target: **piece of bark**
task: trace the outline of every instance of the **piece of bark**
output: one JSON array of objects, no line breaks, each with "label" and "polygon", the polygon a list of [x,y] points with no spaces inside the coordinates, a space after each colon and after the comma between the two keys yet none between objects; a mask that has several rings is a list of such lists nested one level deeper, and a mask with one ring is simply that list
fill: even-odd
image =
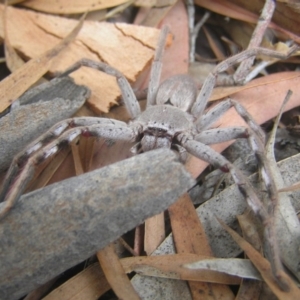
[{"label": "piece of bark", "polygon": [[32,89],[27,92],[17,100],[18,106],[5,111],[5,115],[0,120],[0,172],[8,168],[14,156],[26,146],[30,142],[35,139],[59,121],[70,117],[75,114],[88,98],[90,93],[88,88],[75,84],[73,80],[68,77],[56,78],[49,82]]},{"label": "piece of bark", "polygon": [[[15,65],[8,57],[8,64],[11,67],[17,67],[17,69],[11,74],[5,78],[0,82],[0,111],[2,112],[10,106],[14,100],[18,98],[50,70],[51,66],[55,61],[55,58],[59,57],[59,53],[66,49],[73,42],[78,33],[81,29],[84,21],[84,15],[81,19],[61,40],[56,39],[56,43],[53,39],[53,47],[47,47],[45,51],[41,51],[38,55],[31,59],[25,64],[21,65],[20,59]],[[6,43],[6,49],[12,53],[12,46],[8,37],[7,26],[8,28],[7,15],[7,9],[5,9],[2,14],[3,18],[2,22],[3,30],[2,34]],[[32,31],[29,33],[30,37],[33,33]],[[25,27],[25,24],[21,24]]]},{"label": "piece of bark", "polygon": [[129,159],[89,173],[84,174],[24,195],[6,217],[1,221],[0,232],[0,299],[16,299],[69,268],[93,255],[96,251],[102,248],[129,230],[140,224],[147,218],[163,211],[188,189],[193,185],[194,181],[181,164],[175,161],[176,156],[171,150],[159,149]]},{"label": "piece of bark", "polygon": [[[153,57],[159,34],[159,30],[152,28],[133,25],[122,23],[112,23],[89,21],[85,21],[81,30],[77,37],[75,42],[68,46],[66,50],[55,57],[49,72],[53,74],[64,71],[77,61],[83,58],[87,58],[96,61],[102,61],[117,69],[131,82],[135,82],[140,74],[148,68]],[[30,58],[37,57],[57,43],[69,33],[75,26],[77,22],[76,20],[38,13],[27,10],[8,7],[7,12],[7,29],[8,37],[12,46],[24,57]],[[103,112],[107,112],[111,106],[117,103],[117,100],[120,96],[120,90],[114,77],[99,71],[88,68],[82,68],[71,74],[77,83],[86,85],[91,89],[92,93],[88,101],[90,107],[98,113]],[[4,33],[1,17],[4,7],[0,5],[0,35],[3,39]]]}]

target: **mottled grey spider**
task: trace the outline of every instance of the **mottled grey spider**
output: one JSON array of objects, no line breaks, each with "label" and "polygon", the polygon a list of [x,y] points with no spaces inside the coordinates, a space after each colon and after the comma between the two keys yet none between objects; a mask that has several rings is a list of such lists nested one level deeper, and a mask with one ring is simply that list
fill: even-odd
[{"label": "mottled grey spider", "polygon": [[[168,79],[159,86],[162,64],[161,60],[168,31],[166,26],[161,33],[152,66],[147,98],[147,106],[145,111],[141,112],[140,106],[130,85],[125,77],[116,69],[104,63],[83,59],[64,72],[64,76],[83,66],[94,68],[116,77],[119,86],[127,109],[132,120],[129,124],[117,120],[91,117],[81,117],[64,120],[54,126],[15,157],[8,172],[1,191],[0,200],[5,201],[0,212],[0,218],[4,217],[20,196],[33,176],[36,166],[53,156],[65,145],[70,143],[80,136],[91,136],[100,137],[105,139],[131,141],[137,144],[131,149],[135,153],[143,152],[158,148],[171,148],[178,152],[183,161],[187,152],[219,168],[225,172],[230,172],[241,190],[248,198],[254,198],[253,194],[240,171],[235,168],[228,160],[207,145],[218,143],[242,137],[249,139],[258,156],[261,148],[258,146],[263,138],[263,134],[260,128],[240,104],[230,99],[225,100],[207,112],[204,112],[207,102],[215,84],[217,74],[224,71],[229,67],[257,54],[261,54],[284,59],[296,50],[293,46],[286,55],[270,50],[259,48],[249,49],[225,60],[218,65],[205,81],[200,92],[197,97],[197,89],[192,79],[186,75],[178,75]],[[233,106],[241,116],[249,124],[250,129],[242,127],[219,129],[207,129],[222,115]]]}]

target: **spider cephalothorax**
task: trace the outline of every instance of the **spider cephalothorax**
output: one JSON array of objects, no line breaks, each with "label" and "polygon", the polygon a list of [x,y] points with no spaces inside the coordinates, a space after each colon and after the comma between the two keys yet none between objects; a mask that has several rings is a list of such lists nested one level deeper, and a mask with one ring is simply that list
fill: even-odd
[{"label": "spider cephalothorax", "polygon": [[[186,112],[176,107],[169,105],[170,104],[164,105],[156,105],[150,107],[137,118],[137,120],[132,122],[132,125],[139,124],[142,129],[143,137],[140,142],[142,151],[148,151],[153,149],[165,147],[166,148],[174,148],[178,142],[177,138],[179,134],[184,132],[191,133],[194,131],[193,120],[192,116]],[[157,116],[153,119],[153,115]]]}]

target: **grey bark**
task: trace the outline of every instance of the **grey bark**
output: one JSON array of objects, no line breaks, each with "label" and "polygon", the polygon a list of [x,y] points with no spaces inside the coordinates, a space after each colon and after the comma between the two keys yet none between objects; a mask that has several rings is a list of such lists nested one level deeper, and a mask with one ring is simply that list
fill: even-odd
[{"label": "grey bark", "polygon": [[148,152],[98,170],[54,184],[22,196],[18,203],[0,223],[0,299],[12,300],[17,299],[28,292],[69,268],[86,259],[105,246],[129,230],[140,224],[147,218],[163,211],[188,189],[193,185],[194,181],[181,164],[175,160],[175,155],[171,150],[161,149]]},{"label": "grey bark", "polygon": [[89,96],[90,92],[88,88],[75,84],[73,80],[67,76],[63,78],[58,78],[31,89],[14,102],[11,108],[5,111],[0,114],[0,172],[8,168],[14,156],[28,144],[58,122],[64,119],[71,117],[84,103]]}]

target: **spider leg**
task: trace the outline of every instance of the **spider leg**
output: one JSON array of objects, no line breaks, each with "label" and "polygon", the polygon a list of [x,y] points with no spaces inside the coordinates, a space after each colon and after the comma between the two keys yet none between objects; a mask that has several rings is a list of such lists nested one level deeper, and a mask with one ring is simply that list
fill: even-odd
[{"label": "spider leg", "polygon": [[256,194],[252,186],[246,177],[230,162],[224,157],[220,154],[208,146],[204,144],[194,140],[189,139],[189,137],[182,134],[180,143],[187,151],[189,153],[203,160],[220,169],[224,172],[230,172],[238,188],[242,194],[246,199],[248,204],[252,209],[258,216],[262,221],[267,219],[268,215],[267,211]]},{"label": "spider leg", "polygon": [[[27,185],[33,177],[34,173],[36,167],[59,152],[61,148],[68,145],[82,135],[88,137],[92,136],[118,140],[134,141],[137,133],[138,128],[130,128],[125,123],[108,119],[108,122],[112,122],[107,126],[107,121],[103,121],[104,124],[100,124],[102,119],[98,119],[98,124],[86,126],[81,126],[69,129],[46,145],[28,156],[26,160],[20,168],[17,163],[17,159],[22,156],[18,156],[14,162],[14,176],[17,172],[17,177],[6,177],[7,184],[4,185],[7,193],[4,198],[5,204],[0,212],[0,219],[2,219],[13,206],[25,189]],[[85,124],[86,120],[78,120],[78,125],[81,121]],[[76,123],[76,118],[72,121]],[[50,137],[51,133],[52,132],[48,132]],[[34,144],[38,145],[38,141]]]},{"label": "spider leg", "polygon": [[[267,29],[268,26],[271,21],[274,11],[276,7],[276,1],[272,0],[267,0],[264,6],[261,14],[259,18],[255,29],[253,33],[250,41],[248,47],[248,49],[255,47],[259,47],[262,41],[264,34]],[[234,82],[237,84],[244,84],[245,79],[248,74],[250,69],[253,64],[255,57],[250,57],[242,62],[237,69],[233,76]]]},{"label": "spider leg", "polygon": [[150,78],[148,87],[147,102],[147,107],[154,105],[155,105],[156,99],[156,95],[159,87],[161,74],[162,66],[162,59],[165,45],[167,36],[169,32],[169,28],[165,25],[162,29],[156,49],[155,54],[150,73]]},{"label": "spider leg", "polygon": [[140,106],[132,89],[127,79],[121,72],[114,68],[106,64],[101,62],[97,62],[89,59],[81,59],[74,64],[61,74],[60,73],[60,77],[68,75],[83,66],[98,70],[104,72],[109,75],[116,77],[117,82],[120,88],[125,105],[128,112],[131,118],[134,119],[138,117],[141,112]]},{"label": "spider leg", "polygon": [[39,150],[46,145],[56,139],[65,131],[69,128],[73,127],[97,125],[121,125],[125,126],[125,123],[116,120],[110,119],[101,118],[93,117],[79,117],[77,118],[72,118],[64,120],[58,123],[53,126],[46,132],[27,146],[26,148],[15,156],[6,175],[5,179],[2,185],[0,193],[0,202],[4,201],[4,198],[10,187],[10,186],[14,179],[30,157]]},{"label": "spider leg", "polygon": [[196,122],[196,129],[200,133],[196,136],[203,137],[203,131],[208,128],[220,118],[224,114],[233,106],[237,112],[244,120],[253,131],[256,132],[257,136],[263,141],[265,140],[265,135],[260,127],[253,118],[243,106],[238,102],[229,98],[226,100],[221,102],[203,115],[202,118],[198,118]]},{"label": "spider leg", "polygon": [[191,113],[196,118],[198,123],[201,117],[202,119],[202,115],[215,85],[218,74],[239,63],[240,63],[246,59],[253,57],[259,54],[277,58],[282,59],[286,59],[295,52],[298,48],[298,46],[293,46],[285,53],[280,52],[263,48],[251,48],[241,52],[233,56],[228,58],[216,66],[213,71],[209,74],[204,82],[202,87],[192,108]]},{"label": "spider leg", "polygon": [[[210,125],[227,110],[232,106],[235,108],[238,113],[245,121],[249,126],[249,128],[235,127],[237,128],[220,128],[205,130],[195,136],[196,141],[188,140],[187,136],[181,140],[181,144],[185,147],[188,152],[214,165],[224,171],[230,172],[240,191],[247,201],[248,205],[258,217],[264,227],[264,234],[267,247],[271,253],[272,263],[272,269],[280,287],[286,289],[286,284],[283,277],[281,278],[282,265],[279,257],[274,224],[274,211],[279,200],[276,185],[269,162],[266,156],[264,148],[264,135],[259,126],[243,106],[239,103],[230,99],[212,109],[213,112],[208,112],[206,120],[202,124],[204,128]],[[268,201],[263,202],[258,198],[254,189],[245,176],[233,165],[223,157],[211,148],[202,143],[209,144],[221,142],[240,137],[247,137],[250,145],[255,154],[257,160],[259,164],[262,176],[268,195]]]},{"label": "spider leg", "polygon": [[242,138],[247,138],[251,148],[255,154],[257,160],[261,169],[263,179],[264,179],[268,194],[270,199],[276,201],[278,194],[274,180],[271,171],[269,164],[264,152],[264,146],[263,142],[251,128],[241,127],[232,127],[230,128],[218,128],[206,130],[200,133],[195,136],[195,140],[202,143],[206,145],[219,143],[229,141],[233,139]]},{"label": "spider leg", "polygon": [[250,134],[249,129],[245,127],[229,127],[227,128],[216,128],[210,129],[203,131],[196,135],[194,139],[197,141],[207,145],[215,144],[224,142],[240,138],[248,138]]},{"label": "spider leg", "polygon": [[[262,170],[262,174],[265,179],[268,192],[270,199],[277,199],[278,196],[275,183],[264,151],[265,135],[260,127],[244,107],[239,102],[229,99],[212,108],[213,109],[203,116],[203,121],[197,119],[197,130],[208,127],[232,106],[234,107],[237,112],[243,119],[250,128],[244,129],[238,128],[230,129],[215,129],[207,131],[203,131],[195,136],[196,141],[206,142],[209,144],[227,141],[233,138],[243,137],[248,139],[250,146],[254,152],[257,159]],[[215,140],[211,137],[211,133],[216,133]]]}]

